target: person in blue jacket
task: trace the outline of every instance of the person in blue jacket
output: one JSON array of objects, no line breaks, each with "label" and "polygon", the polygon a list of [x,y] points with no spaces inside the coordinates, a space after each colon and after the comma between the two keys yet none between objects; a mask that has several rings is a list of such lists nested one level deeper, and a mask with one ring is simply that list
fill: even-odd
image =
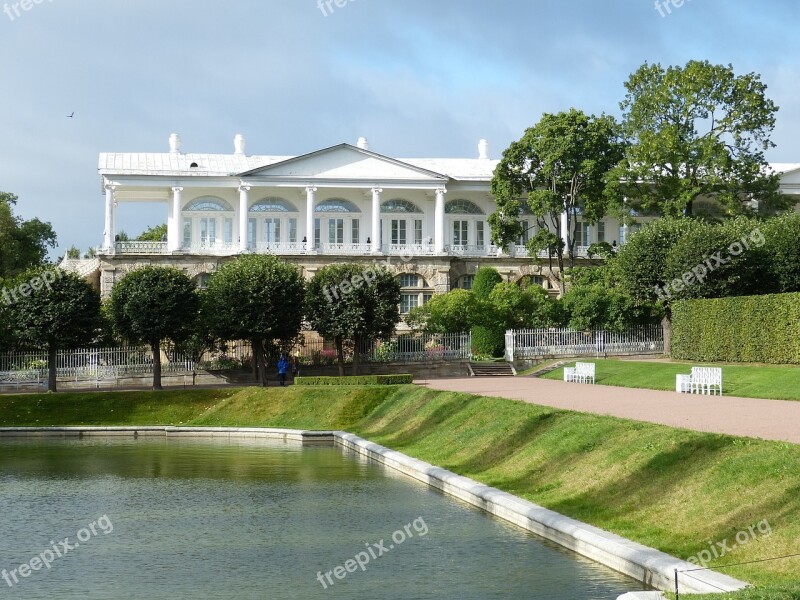
[{"label": "person in blue jacket", "polygon": [[280,382],[280,386],[284,387],[286,384],[287,372],[289,368],[289,362],[286,353],[282,353],[277,365]]}]

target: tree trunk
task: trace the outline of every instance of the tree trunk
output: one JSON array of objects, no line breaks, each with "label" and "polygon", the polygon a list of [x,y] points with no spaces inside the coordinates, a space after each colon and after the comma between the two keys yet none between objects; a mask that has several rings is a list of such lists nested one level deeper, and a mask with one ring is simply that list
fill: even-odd
[{"label": "tree trunk", "polygon": [[354,352],[352,374],[355,376],[359,375],[360,367],[360,356],[362,345],[362,337],[357,335],[355,338]]},{"label": "tree trunk", "polygon": [[672,333],[671,310],[669,306],[666,307],[665,315],[662,319],[661,323],[663,332],[664,344],[664,352],[665,356],[670,357],[671,355],[671,337]]},{"label": "tree trunk", "polygon": [[341,336],[337,336],[335,340],[337,355],[339,376],[345,376],[345,365],[343,351],[343,340]]},{"label": "tree trunk", "polygon": [[266,374],[265,355],[262,340],[258,339],[253,339],[253,356],[256,367],[256,380],[257,384],[263,387],[266,386],[267,380]]},{"label": "tree trunk", "polygon": [[51,392],[57,392],[57,363],[56,365],[57,357],[57,347],[55,343],[50,343],[48,346],[48,390]]},{"label": "tree trunk", "polygon": [[163,390],[161,379],[161,351],[160,340],[151,343],[151,349],[153,353],[153,390]]}]

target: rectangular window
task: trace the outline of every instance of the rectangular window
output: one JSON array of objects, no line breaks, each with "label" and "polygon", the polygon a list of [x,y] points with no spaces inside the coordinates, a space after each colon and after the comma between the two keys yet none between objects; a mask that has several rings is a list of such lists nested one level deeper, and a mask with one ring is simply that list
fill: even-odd
[{"label": "rectangular window", "polygon": [[415,219],[414,224],[414,241],[415,245],[422,245],[423,239],[423,221],[420,219]]},{"label": "rectangular window", "polygon": [[453,245],[458,246],[464,246],[468,245],[468,221],[464,220],[465,221],[453,221]]},{"label": "rectangular window", "polygon": [[476,221],[476,242],[477,246],[482,247],[485,245],[484,221]]},{"label": "rectangular window", "polygon": [[393,219],[391,222],[391,245],[406,245],[407,241],[406,220]]},{"label": "rectangular window", "polygon": [[406,288],[410,287],[413,288],[419,287],[419,276],[415,274],[402,274],[400,277],[400,283],[401,287]]},{"label": "rectangular window", "polygon": [[605,224],[603,221],[599,221],[597,225],[597,238],[598,242],[605,242]]},{"label": "rectangular window", "polygon": [[248,218],[247,241],[247,246],[251,249],[255,248],[256,242],[256,235],[257,221],[253,218]]},{"label": "rectangular window", "polygon": [[529,227],[530,229],[530,222],[527,220],[520,221],[522,228],[522,232],[521,236],[518,241],[517,244],[521,246],[525,246],[530,238]]},{"label": "rectangular window", "polygon": [[401,301],[400,310],[401,314],[407,314],[412,308],[416,308],[419,304],[419,294],[401,294]]},{"label": "rectangular window", "polygon": [[268,218],[264,220],[264,242],[268,244],[276,244],[281,242],[281,222],[280,218]]},{"label": "rectangular window", "polygon": [[433,295],[432,293],[426,293],[424,294],[423,295],[423,305],[426,304],[432,299]]},{"label": "rectangular window", "polygon": [[314,223],[314,246],[318,248],[321,244],[321,221],[319,218],[315,218]]},{"label": "rectangular window", "polygon": [[619,241],[620,245],[625,244],[626,240],[625,237],[626,227],[621,225],[619,228]]},{"label": "rectangular window", "polygon": [[576,225],[575,236],[575,246],[587,246],[591,243],[590,240],[590,226],[588,223],[579,221]]},{"label": "rectangular window", "polygon": [[297,218],[290,218],[288,221],[289,235],[289,240],[288,238],[289,243],[297,243]]},{"label": "rectangular window", "polygon": [[344,219],[338,219],[332,218],[328,220],[328,244],[344,244]]},{"label": "rectangular window", "polygon": [[224,243],[228,245],[233,244],[233,219],[227,217],[224,221]]},{"label": "rectangular window", "polygon": [[201,245],[206,245],[208,242],[208,219],[202,218],[200,221],[200,241]]},{"label": "rectangular window", "polygon": [[360,244],[360,219],[354,218],[351,222],[351,244]]},{"label": "rectangular window", "polygon": [[190,248],[192,241],[192,218],[184,218],[183,223],[183,244],[184,248]]}]

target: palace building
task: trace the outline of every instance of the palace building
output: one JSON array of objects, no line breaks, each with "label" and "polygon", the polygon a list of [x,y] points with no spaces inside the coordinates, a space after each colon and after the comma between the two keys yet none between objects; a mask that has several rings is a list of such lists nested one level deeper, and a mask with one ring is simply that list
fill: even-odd
[{"label": "palace building", "polygon": [[[179,267],[197,280],[200,287],[225,262],[243,253],[269,253],[298,265],[308,279],[322,266],[335,262],[382,263],[398,276],[403,289],[402,313],[425,302],[432,295],[458,287],[469,288],[478,266],[492,265],[509,281],[528,279],[556,294],[557,287],[548,267],[529,258],[523,239],[503,252],[492,244],[488,219],[496,206],[489,187],[497,161],[490,158],[487,141],[480,141],[476,158],[393,158],[370,150],[364,137],[355,145],[343,144],[299,156],[247,155],[243,136],[236,135],[232,155],[183,153],[178,134],[169,136],[169,153],[102,153],[98,161],[105,202],[105,224],[102,244],[94,261],[65,261],[64,266],[95,277],[104,298],[108,296],[116,280],[143,263]],[[168,232],[162,242],[118,241],[117,206],[121,203],[163,203]],[[576,255],[585,261],[588,247],[597,241],[619,246],[632,231],[654,217],[639,216],[636,225],[624,226],[611,217],[594,224],[577,222]],[[800,193],[800,165],[773,165],[782,174],[784,193]],[[536,232],[534,217],[520,216],[530,236]]]}]

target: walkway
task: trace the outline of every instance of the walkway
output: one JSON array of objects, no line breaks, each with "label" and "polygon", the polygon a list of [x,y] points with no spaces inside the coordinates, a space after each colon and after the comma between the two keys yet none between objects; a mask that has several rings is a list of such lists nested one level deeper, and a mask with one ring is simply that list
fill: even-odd
[{"label": "walkway", "polygon": [[598,385],[576,384],[526,377],[508,378],[470,378],[427,380],[425,384],[433,389],[464,392],[487,396],[508,398],[551,407],[612,416],[707,432],[800,443],[800,402],[682,394],[672,392],[626,388]]}]

